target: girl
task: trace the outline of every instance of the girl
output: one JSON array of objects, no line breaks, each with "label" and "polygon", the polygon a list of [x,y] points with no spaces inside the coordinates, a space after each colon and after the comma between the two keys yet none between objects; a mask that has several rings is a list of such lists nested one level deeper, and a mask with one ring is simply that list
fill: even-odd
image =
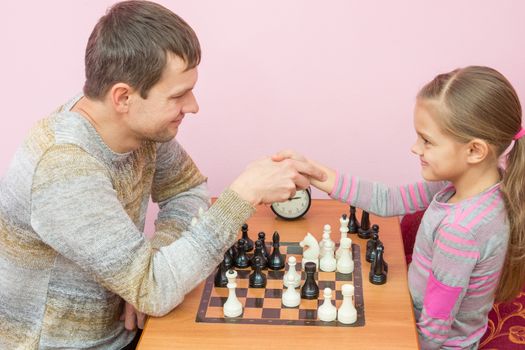
[{"label": "girl", "polygon": [[[420,159],[423,177],[426,181],[402,187],[389,187],[331,170],[312,161],[327,172],[329,180],[322,182],[312,181],[313,185],[328,193],[334,198],[382,216],[400,215],[426,209],[415,242],[413,262],[409,267],[409,286],[412,297],[421,347],[425,349],[476,349],[487,325],[487,316],[495,299],[502,301],[509,301],[523,289],[525,277],[525,132],[521,125],[521,107],[516,93],[508,81],[498,72],[491,68],[471,66],[440,75],[424,86],[417,96],[414,118],[417,139],[411,150]],[[276,161],[286,158],[306,159],[291,151],[285,151],[273,156]],[[498,167],[501,155],[506,155],[506,170]]]}]

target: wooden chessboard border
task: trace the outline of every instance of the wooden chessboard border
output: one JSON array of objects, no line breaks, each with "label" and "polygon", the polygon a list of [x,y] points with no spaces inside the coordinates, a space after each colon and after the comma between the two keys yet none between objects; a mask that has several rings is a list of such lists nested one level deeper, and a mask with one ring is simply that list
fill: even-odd
[{"label": "wooden chessboard border", "polygon": [[[323,287],[321,282],[331,282],[317,279],[319,273],[325,272],[316,272],[316,279],[319,285],[320,295],[318,300],[301,301],[301,305],[294,308],[285,307],[281,302],[280,307],[268,308],[261,308],[267,311],[269,318],[249,316],[246,306],[243,302],[243,315],[234,318],[218,317],[206,317],[208,308],[211,300],[214,287],[214,278],[215,272],[206,279],[195,322],[212,323],[286,325],[346,327],[361,327],[365,325],[363,286],[360,246],[352,243],[352,249],[354,264],[354,272],[349,276],[340,274],[333,282],[352,281],[355,288],[354,297],[354,305],[357,311],[357,321],[353,324],[343,324],[337,321],[325,322],[317,319],[317,306],[323,302]],[[297,242],[281,242],[281,247],[287,247],[285,255],[302,255],[302,249]],[[286,288],[281,285],[285,269],[277,271],[267,270],[268,282],[281,279],[280,288],[283,293]],[[252,269],[237,269],[239,275],[237,280],[243,279],[247,280]],[[264,300],[280,300],[280,295],[266,296],[268,287],[259,289],[265,293]],[[335,306],[336,300],[343,300],[340,289],[334,293],[336,298],[331,300]],[[246,296],[242,293],[248,288],[237,288],[236,292],[239,297]],[[272,318],[271,312],[279,313],[279,318]],[[256,304],[248,309],[261,309]],[[309,304],[310,308],[300,307],[304,304]],[[299,269],[301,263],[298,258],[297,268]],[[279,295],[277,289],[269,289]],[[307,319],[293,319],[301,316]],[[254,299],[246,299],[253,303]],[[221,298],[223,303],[227,298]],[[223,306],[209,306],[219,308]]]}]

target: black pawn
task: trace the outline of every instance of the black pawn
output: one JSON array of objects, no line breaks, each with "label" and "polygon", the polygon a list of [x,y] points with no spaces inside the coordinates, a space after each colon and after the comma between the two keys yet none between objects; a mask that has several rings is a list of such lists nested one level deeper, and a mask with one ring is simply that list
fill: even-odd
[{"label": "black pawn", "polygon": [[379,242],[379,235],[378,233],[379,229],[378,225],[373,225],[372,228],[371,238],[369,239],[367,243],[366,256],[366,260],[367,262],[371,262],[375,259],[376,249]]},{"label": "black pawn", "polygon": [[372,284],[381,285],[386,283],[387,277],[387,271],[385,268],[385,262],[383,256],[383,250],[384,248],[382,243],[379,243],[376,249],[375,259],[371,265],[371,269],[369,275],[369,280]]},{"label": "black pawn", "polygon": [[356,216],[356,209],[354,206],[350,206],[350,212],[349,221],[348,225],[349,233],[357,233],[359,228],[359,223]]},{"label": "black pawn", "polygon": [[235,265],[235,261],[237,257],[238,253],[237,244],[236,242],[233,246],[231,246],[229,250],[228,250],[233,261],[233,265]]},{"label": "black pawn", "polygon": [[248,226],[245,222],[245,224],[243,224],[241,228],[242,234],[242,240],[243,238],[246,242],[246,250],[247,252],[251,252],[254,248],[254,242],[248,236]]},{"label": "black pawn", "polygon": [[247,255],[246,254],[246,244],[244,240],[245,239],[239,239],[239,240],[237,244],[237,255],[235,260],[234,261],[234,266],[240,268],[244,268],[249,267],[249,259]]},{"label": "black pawn", "polygon": [[255,256],[253,260],[252,267],[255,270],[250,274],[249,279],[249,287],[254,288],[265,288],[266,286],[267,279],[265,275],[262,271],[262,264],[261,257],[259,256]]},{"label": "black pawn", "polygon": [[214,286],[217,287],[226,287],[228,282],[228,280],[226,276],[226,271],[230,270],[229,269],[226,265],[224,259],[218,267],[217,272],[215,275],[214,282]]},{"label": "black pawn", "polygon": [[280,251],[279,246],[280,248],[280,239],[279,234],[276,230],[273,235],[273,250],[268,261],[268,268],[274,270],[279,270],[284,268],[285,266],[285,260]]},{"label": "black pawn", "polygon": [[359,229],[358,230],[358,237],[364,239],[369,239],[371,235],[369,213],[363,210],[361,220],[361,225]]},{"label": "black pawn", "polygon": [[231,254],[232,250],[230,247],[229,251],[228,249],[224,255],[224,257],[223,261],[227,269],[231,269],[233,267],[234,263],[232,253]]},{"label": "black pawn", "polygon": [[306,276],[305,281],[301,289],[301,298],[306,299],[317,299],[319,296],[319,288],[315,280],[316,264],[313,262],[307,262],[304,268]]},{"label": "black pawn", "polygon": [[270,255],[267,248],[265,241],[265,232],[262,232],[262,231],[258,233],[258,241],[259,239],[262,243],[263,247],[263,251],[266,258],[268,260]]},{"label": "black pawn", "polygon": [[252,266],[254,266],[255,259],[256,257],[260,257],[262,269],[266,269],[268,265],[268,260],[265,256],[263,250],[263,243],[259,240],[258,239],[255,243],[255,251],[251,261],[252,261]]}]

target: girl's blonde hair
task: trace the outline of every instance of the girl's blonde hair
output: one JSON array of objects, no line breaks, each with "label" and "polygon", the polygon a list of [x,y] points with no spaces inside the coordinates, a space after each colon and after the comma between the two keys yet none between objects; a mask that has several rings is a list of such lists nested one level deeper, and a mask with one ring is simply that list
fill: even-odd
[{"label": "girl's blonde hair", "polygon": [[[460,142],[466,143],[475,138],[481,139],[492,145],[498,157],[509,147],[514,137],[521,129],[522,111],[519,99],[513,87],[503,75],[492,68],[477,66],[470,66],[439,75],[421,89],[416,98],[436,102],[440,123],[444,131],[456,138]],[[510,301],[522,291],[525,283],[525,136],[515,142],[507,157],[506,168],[503,172],[501,188],[503,195],[509,223],[510,233],[506,257],[496,294],[496,301]]]}]

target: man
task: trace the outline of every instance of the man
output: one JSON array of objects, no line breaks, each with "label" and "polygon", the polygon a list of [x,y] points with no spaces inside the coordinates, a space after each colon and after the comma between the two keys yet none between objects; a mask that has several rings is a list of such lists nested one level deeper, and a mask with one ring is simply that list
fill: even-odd
[{"label": "man", "polygon": [[[136,331],[128,331],[120,318],[127,301],[128,329],[134,329],[133,310],[150,315],[164,315],[182,302],[184,295],[206,278],[220,262],[226,249],[234,243],[240,225],[252,215],[257,204],[284,200],[292,196],[296,189],[309,186],[309,177],[321,179],[326,175],[308,163],[292,160],[277,162],[265,159],[252,163],[210,207],[205,178],[184,150],[174,139],[186,113],[197,113],[198,105],[192,91],[197,81],[197,69],[200,59],[200,47],[194,32],[183,20],[162,6],[150,2],[131,1],[116,4],[97,23],[89,39],[86,51],[86,81],[83,94],[62,106],[53,114],[36,125],[18,152],[0,184],[0,340],[0,349],[39,349],[62,348],[121,349],[132,341]],[[160,206],[154,240],[148,241],[142,233],[149,196]],[[200,208],[208,208],[194,226],[189,224]]]}]

